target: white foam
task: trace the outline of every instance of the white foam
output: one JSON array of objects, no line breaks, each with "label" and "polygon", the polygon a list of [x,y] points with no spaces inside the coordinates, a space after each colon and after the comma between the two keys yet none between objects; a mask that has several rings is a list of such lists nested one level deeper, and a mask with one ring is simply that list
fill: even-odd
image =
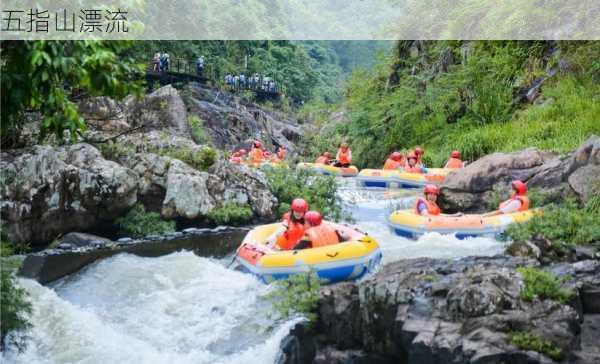
[{"label": "white foam", "polygon": [[266,310],[271,306],[260,297],[268,288],[249,275],[229,270],[219,263],[187,252],[181,252],[158,258],[142,258],[129,255],[121,255],[101,261],[51,287],[44,287],[31,280],[20,281],[30,294],[34,303],[33,326],[30,343],[26,352],[20,355],[8,352],[2,362],[13,363],[224,363],[273,362],[282,337],[286,335],[294,321],[279,325],[269,319]]}]

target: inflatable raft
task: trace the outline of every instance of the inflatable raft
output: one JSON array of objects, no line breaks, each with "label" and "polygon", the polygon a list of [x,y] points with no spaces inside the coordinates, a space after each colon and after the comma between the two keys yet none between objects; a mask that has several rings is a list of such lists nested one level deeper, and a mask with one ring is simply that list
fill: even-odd
[{"label": "inflatable raft", "polygon": [[428,168],[428,174],[402,172],[401,170],[389,170],[365,169],[360,172],[357,177],[358,182],[366,187],[385,187],[408,188],[419,188],[423,187],[427,184],[440,184],[443,182],[446,175],[454,169],[436,168]]},{"label": "inflatable raft", "polygon": [[267,283],[279,279],[284,279],[294,274],[303,273],[313,270],[317,273],[319,277],[331,283],[359,278],[375,269],[380,263],[382,256],[378,243],[371,237],[347,226],[326,222],[350,238],[350,240],[336,244],[321,247],[298,250],[282,250],[266,247],[265,240],[282,225],[278,223],[260,226],[250,231],[244,239],[236,254],[236,260],[242,270],[254,274]]},{"label": "inflatable raft", "polygon": [[496,237],[504,231],[508,225],[514,223],[525,222],[535,215],[540,210],[530,210],[519,212],[488,217],[484,217],[481,215],[464,215],[459,217],[445,216],[422,216],[415,213],[413,209],[395,211],[388,219],[388,223],[393,232],[397,235],[415,239],[427,232],[435,232],[443,234],[456,234],[457,238],[461,239],[469,237],[486,236],[491,236]]},{"label": "inflatable raft", "polygon": [[335,167],[335,166],[318,163],[298,163],[297,169],[305,170],[309,170],[320,174],[337,176],[346,177],[353,177],[357,175],[359,171],[357,167],[352,165],[346,168],[342,167]]}]

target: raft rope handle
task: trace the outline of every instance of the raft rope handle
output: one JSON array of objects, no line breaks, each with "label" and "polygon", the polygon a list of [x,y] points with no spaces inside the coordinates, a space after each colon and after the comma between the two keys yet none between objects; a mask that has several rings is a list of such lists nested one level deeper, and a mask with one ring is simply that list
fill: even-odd
[{"label": "raft rope handle", "polygon": [[335,252],[334,254],[326,253],[326,256],[331,258],[335,258],[338,254],[339,256],[339,252]]}]

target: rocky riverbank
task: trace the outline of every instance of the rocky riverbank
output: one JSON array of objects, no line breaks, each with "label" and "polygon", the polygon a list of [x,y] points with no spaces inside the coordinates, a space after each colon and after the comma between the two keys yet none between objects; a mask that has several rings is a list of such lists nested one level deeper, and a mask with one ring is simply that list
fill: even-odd
[{"label": "rocky riverbank", "polygon": [[[538,261],[505,256],[490,257],[471,257],[451,261],[425,258],[399,261],[385,266],[380,272],[362,282],[350,282],[322,288],[317,321],[314,331],[316,338],[297,329],[291,333],[296,338],[285,340],[281,362],[290,363],[373,363],[546,363],[557,361],[584,363],[594,363],[600,360],[599,352],[586,344],[591,331],[597,330],[597,315],[600,311],[600,260],[589,260],[551,265],[542,269],[563,278],[562,286],[572,292],[570,299],[563,303],[550,299],[525,300],[521,292],[525,286],[522,274],[515,269],[521,266],[538,266]],[[518,346],[517,335],[548,344],[544,354]]]},{"label": "rocky riverbank", "polygon": [[216,209],[229,205],[246,206],[251,209],[254,221],[267,221],[272,219],[277,200],[269,189],[264,175],[258,170],[225,162],[226,155],[215,148],[227,149],[240,146],[248,147],[250,140],[261,138],[267,147],[285,146],[293,155],[300,133],[297,121],[280,113],[267,111],[241,98],[196,84],[190,84],[180,91],[170,86],[163,87],[139,99],[131,96],[119,102],[105,97],[85,99],[78,105],[90,128],[85,135],[85,142],[66,146],[35,145],[33,134],[23,148],[2,151],[0,165],[2,176],[0,183],[2,218],[8,241],[40,247],[71,231],[85,231],[101,234],[114,229],[114,221],[138,203],[144,205],[146,211],[161,213],[162,218],[178,221],[183,226],[208,226],[207,216]]}]

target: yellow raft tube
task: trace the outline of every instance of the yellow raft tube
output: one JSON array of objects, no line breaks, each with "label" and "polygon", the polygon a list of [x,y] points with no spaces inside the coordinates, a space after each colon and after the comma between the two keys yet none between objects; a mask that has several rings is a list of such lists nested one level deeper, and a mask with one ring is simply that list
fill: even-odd
[{"label": "yellow raft tube", "polygon": [[455,169],[441,168],[428,168],[428,174],[414,173],[410,173],[399,170],[365,169],[361,170],[356,179],[365,187],[386,187],[409,188],[419,188],[423,187],[427,184],[434,184],[438,185],[443,182],[447,174]]},{"label": "yellow raft tube", "polygon": [[315,248],[296,250],[281,250],[267,246],[266,241],[270,235],[280,227],[281,223],[270,224],[257,227],[249,232],[236,252],[236,260],[242,270],[252,273],[267,283],[279,279],[284,279],[294,274],[304,273],[314,270],[320,278],[332,283],[347,280],[357,279],[370,272],[374,271],[381,261],[382,253],[376,240],[371,237],[348,226],[323,221],[350,238],[350,240],[336,244]]},{"label": "yellow raft tube", "polygon": [[335,166],[318,163],[298,163],[297,168],[299,170],[309,170],[320,174],[337,176],[346,177],[353,177],[357,175],[359,171],[357,167],[352,165],[346,168],[344,167],[335,167]]},{"label": "yellow raft tube", "polygon": [[540,213],[540,210],[536,209],[487,217],[475,214],[456,217],[440,215],[441,216],[423,216],[419,215],[412,209],[408,210],[401,210],[393,212],[388,219],[388,224],[393,232],[397,235],[415,239],[427,232],[437,232],[443,234],[456,234],[457,238],[461,239],[469,237],[484,236],[491,236],[496,237],[502,233],[510,224],[524,222],[530,219],[535,215]]}]

